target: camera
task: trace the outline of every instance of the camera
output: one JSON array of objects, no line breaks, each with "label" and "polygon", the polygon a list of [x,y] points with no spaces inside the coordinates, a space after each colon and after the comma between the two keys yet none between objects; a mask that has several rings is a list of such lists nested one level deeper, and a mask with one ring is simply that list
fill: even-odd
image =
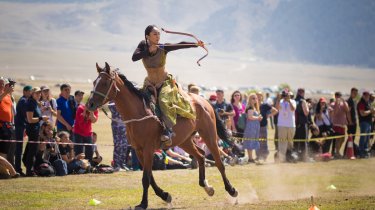
[{"label": "camera", "polygon": [[12,78],[8,78],[9,84],[9,86],[14,86],[16,84],[15,80],[11,79]]},{"label": "camera", "polygon": [[282,91],[281,95],[283,98],[287,96],[289,94],[285,91]]}]

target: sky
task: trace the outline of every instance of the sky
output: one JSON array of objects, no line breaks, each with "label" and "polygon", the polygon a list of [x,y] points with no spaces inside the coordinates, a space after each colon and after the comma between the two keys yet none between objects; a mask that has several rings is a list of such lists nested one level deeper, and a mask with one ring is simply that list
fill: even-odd
[{"label": "sky", "polygon": [[[84,80],[96,78],[95,63],[103,66],[106,61],[112,66],[120,68],[129,78],[141,83],[146,74],[141,62],[131,62],[131,56],[138,43],[144,38],[144,30],[150,23],[171,30],[192,33],[205,42],[210,44],[208,57],[201,61],[202,66],[198,67],[195,62],[206,53],[203,49],[190,49],[176,51],[168,55],[167,66],[168,71],[184,81],[211,85],[222,86],[226,83],[236,86],[269,85],[284,83],[297,83],[292,78],[297,75],[301,66],[309,71],[322,72],[322,69],[330,69],[334,75],[340,70],[353,73],[361,71],[358,75],[366,75],[375,68],[375,28],[374,1],[334,0],[330,1],[316,0],[258,0],[254,1],[242,0],[231,1],[221,0],[173,0],[155,1],[139,0],[79,1],[67,0],[61,1],[31,0],[29,1],[0,1],[0,74],[14,74],[18,77],[33,75],[37,77],[67,80]],[[162,33],[161,42],[195,41],[189,37]],[[277,76],[281,71],[286,71],[286,79],[267,79],[264,74]],[[354,75],[339,75],[340,80],[349,80]],[[360,84],[368,82],[369,77],[358,78]]]}]

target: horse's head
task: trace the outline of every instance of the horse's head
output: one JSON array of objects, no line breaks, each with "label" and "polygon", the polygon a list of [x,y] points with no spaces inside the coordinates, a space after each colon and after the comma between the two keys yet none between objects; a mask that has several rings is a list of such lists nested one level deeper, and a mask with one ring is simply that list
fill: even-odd
[{"label": "horse's head", "polygon": [[96,62],[96,67],[98,72],[98,76],[94,82],[93,83],[93,89],[87,103],[87,108],[91,111],[101,107],[109,101],[115,99],[119,90],[116,85],[116,77],[117,72],[111,70],[110,67],[106,61],[104,69],[103,67],[102,69]]}]

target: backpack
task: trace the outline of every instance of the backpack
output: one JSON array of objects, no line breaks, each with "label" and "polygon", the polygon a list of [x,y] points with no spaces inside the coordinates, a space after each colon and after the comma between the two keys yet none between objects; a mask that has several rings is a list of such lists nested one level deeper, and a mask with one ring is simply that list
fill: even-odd
[{"label": "backpack", "polygon": [[59,158],[52,163],[52,164],[55,169],[57,177],[58,176],[64,176],[68,174],[68,171],[67,162],[63,160],[60,152],[58,144],[55,144],[55,150],[57,153],[57,158]]},{"label": "backpack", "polygon": [[51,165],[49,161],[44,160],[42,163],[35,167],[34,172],[39,176],[46,177],[50,177],[55,176],[56,173],[54,168]]},{"label": "backpack", "polygon": [[244,130],[246,126],[247,117],[247,113],[242,113],[239,117],[237,124],[237,127],[240,129]]},{"label": "backpack", "polygon": [[68,171],[67,164],[64,160],[60,159],[58,159],[54,161],[53,164],[54,167],[56,172],[56,176],[64,176],[68,174]]}]

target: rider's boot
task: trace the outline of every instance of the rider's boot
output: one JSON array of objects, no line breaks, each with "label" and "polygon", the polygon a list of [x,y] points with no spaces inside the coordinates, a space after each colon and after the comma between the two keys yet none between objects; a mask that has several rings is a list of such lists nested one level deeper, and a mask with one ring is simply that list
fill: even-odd
[{"label": "rider's boot", "polygon": [[171,128],[165,127],[161,136],[161,148],[167,148],[171,146],[172,144],[172,140],[173,132]]}]

